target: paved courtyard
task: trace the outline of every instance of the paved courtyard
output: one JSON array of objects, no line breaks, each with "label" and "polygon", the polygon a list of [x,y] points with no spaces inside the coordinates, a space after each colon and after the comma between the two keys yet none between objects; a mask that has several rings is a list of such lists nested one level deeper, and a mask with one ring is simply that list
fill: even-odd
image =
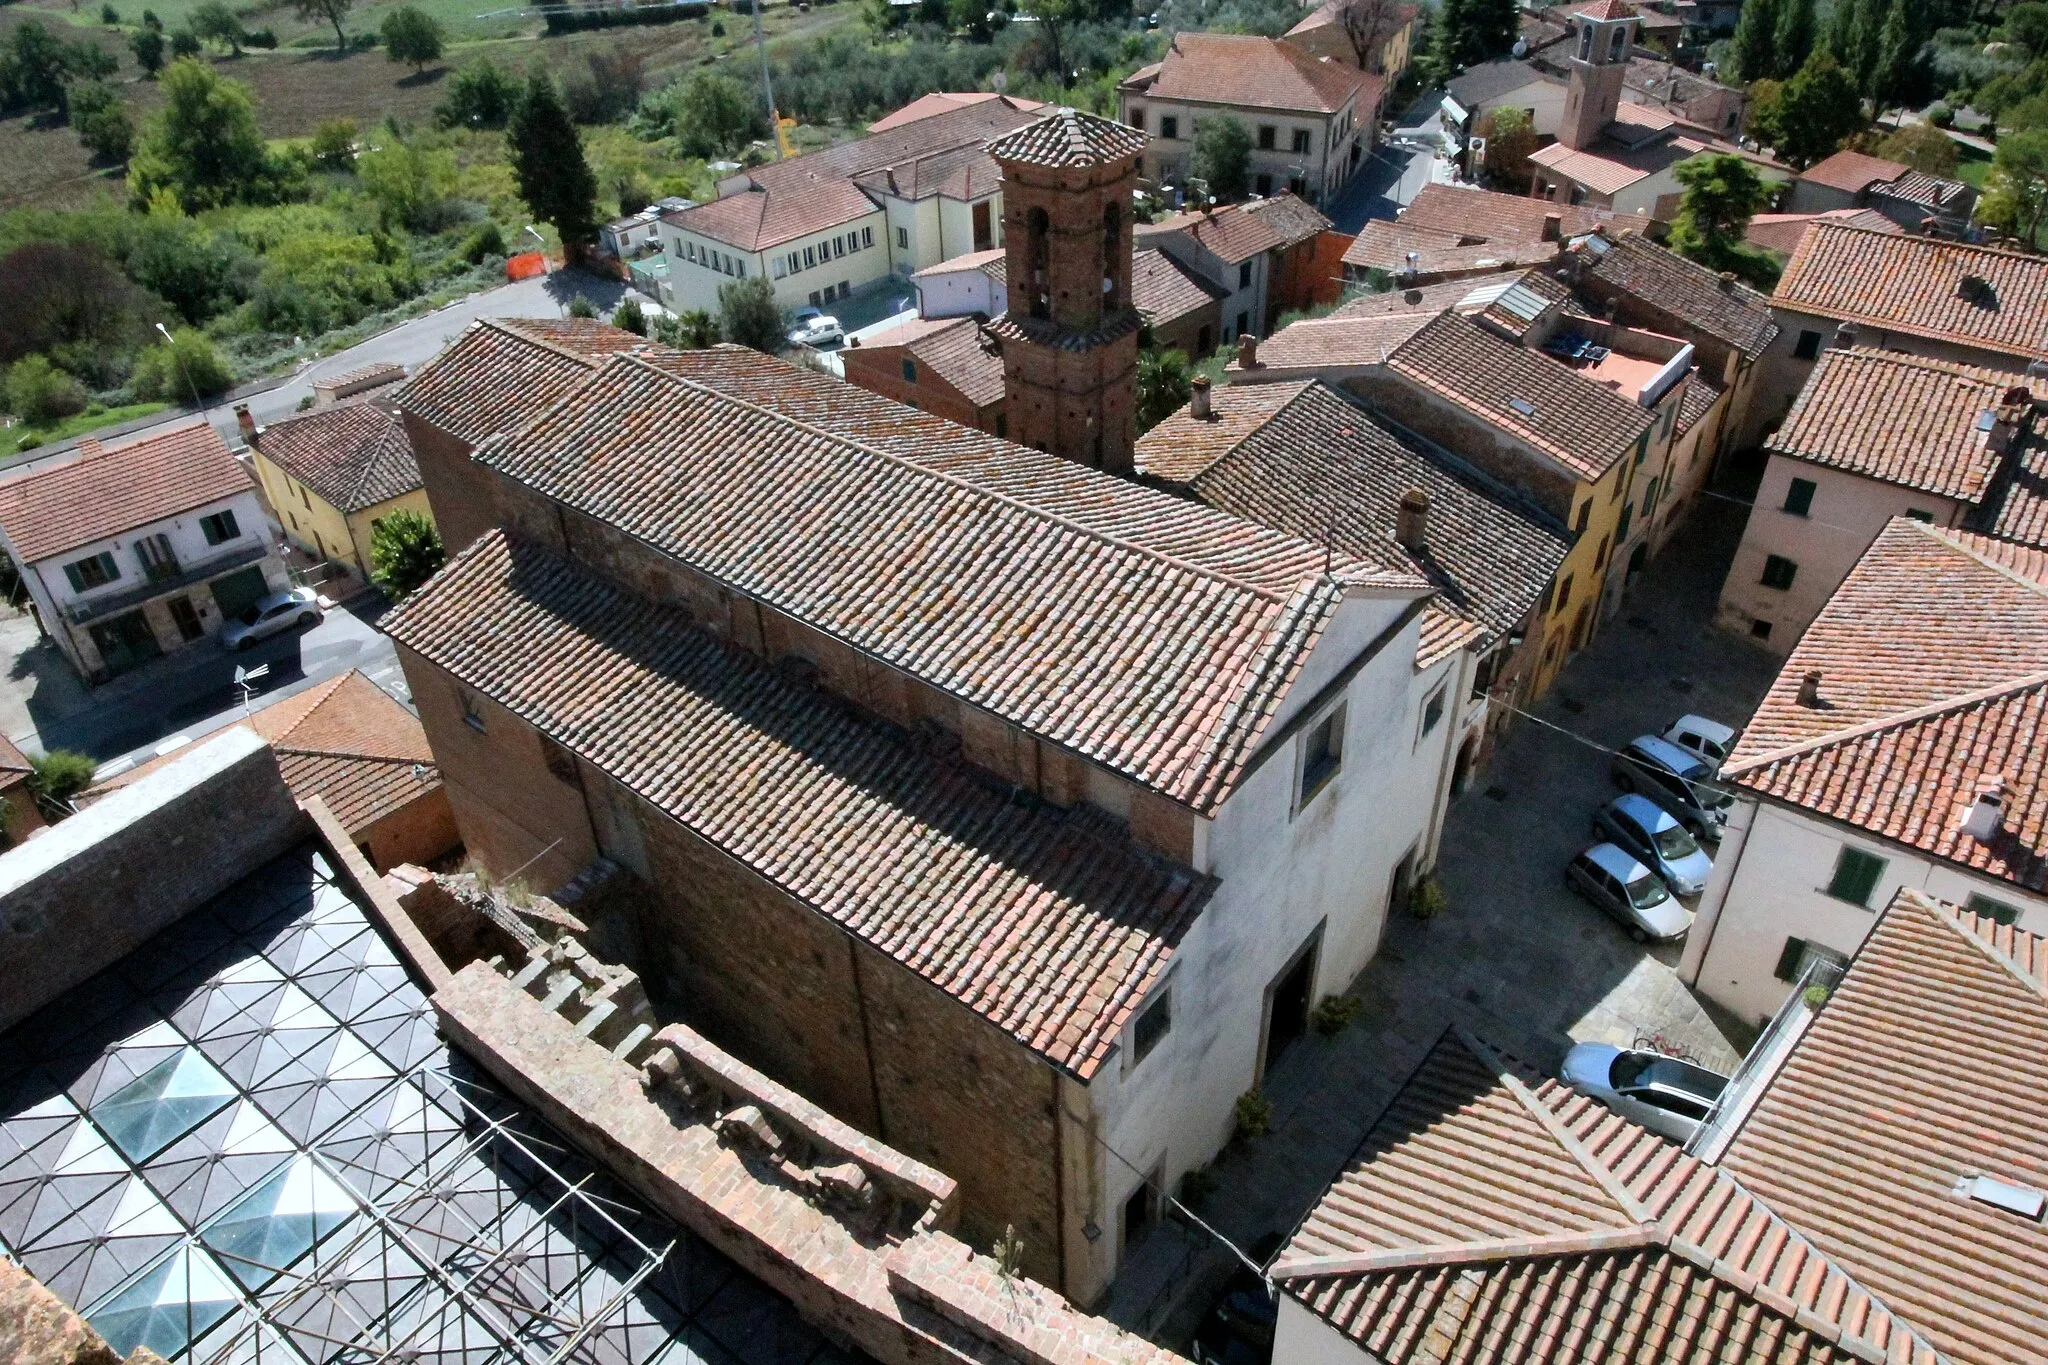
[{"label": "paved courtyard", "polygon": [[[1566,889],[1561,876],[1569,858],[1588,843],[1590,815],[1614,794],[1603,746],[1618,746],[1691,710],[1738,725],[1747,719],[1777,670],[1773,658],[1710,626],[1715,598],[1747,513],[1732,501],[1705,497],[1690,524],[1640,578],[1620,611],[1567,669],[1541,704],[1506,735],[1491,767],[1452,807],[1438,864],[1450,907],[1431,922],[1398,915],[1389,925],[1380,954],[1352,987],[1363,1007],[1357,1020],[1333,1041],[1311,1034],[1273,1067],[1265,1088],[1275,1110],[1273,1133],[1242,1151],[1227,1152],[1212,1168],[1218,1189],[1198,1209],[1227,1237],[1261,1257],[1294,1226],[1445,1027],[1459,1023],[1533,1066],[1552,1071],[1573,1041],[1627,1043],[1657,1033],[1720,1070],[1733,1067],[1747,1038],[1727,1038],[1673,973],[1679,949],[1637,946],[1617,925]],[[1212,1288],[1232,1265],[1206,1238],[1169,1223],[1118,1283],[1109,1306],[1114,1317],[1169,1342],[1192,1330]]]}]

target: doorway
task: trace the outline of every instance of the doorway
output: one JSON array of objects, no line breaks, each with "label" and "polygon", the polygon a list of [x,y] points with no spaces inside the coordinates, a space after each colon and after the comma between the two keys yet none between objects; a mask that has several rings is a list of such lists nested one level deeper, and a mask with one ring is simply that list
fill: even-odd
[{"label": "doorway", "polygon": [[1274,1064],[1307,1032],[1322,929],[1320,923],[1268,988],[1266,994],[1266,1020],[1258,1073],[1261,1082]]},{"label": "doorway", "polygon": [[141,610],[126,613],[90,627],[89,633],[101,657],[104,672],[109,675],[121,673],[159,656],[162,652],[160,644]]},{"label": "doorway", "polygon": [[1451,784],[1452,797],[1463,795],[1469,785],[1480,736],[1475,733],[1467,736],[1460,747],[1455,760]]},{"label": "doorway", "polygon": [[993,243],[991,207],[987,200],[972,205],[972,228],[973,250],[984,251],[992,248]]},{"label": "doorway", "polygon": [[1127,1254],[1144,1240],[1158,1220],[1159,1206],[1157,1187],[1162,1183],[1163,1175],[1156,1170],[1153,1175],[1146,1177],[1126,1199],[1122,1211],[1121,1241],[1123,1253]]}]

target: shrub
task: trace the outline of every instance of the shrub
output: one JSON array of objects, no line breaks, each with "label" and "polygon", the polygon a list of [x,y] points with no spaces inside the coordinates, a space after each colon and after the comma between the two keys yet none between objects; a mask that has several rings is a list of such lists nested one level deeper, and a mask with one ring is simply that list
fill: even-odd
[{"label": "shrub", "polygon": [[766,276],[757,275],[720,286],[718,293],[721,312],[721,328],[726,341],[758,350],[771,355],[779,353],[786,346],[786,335],[780,310],[775,301],[771,282]]},{"label": "shrub", "polygon": [[1313,1023],[1318,1033],[1325,1037],[1333,1037],[1340,1033],[1356,1018],[1363,1005],[1356,997],[1347,995],[1327,994],[1319,1001],[1313,1012]]},{"label": "shrub", "polygon": [[1410,890],[1408,902],[1411,913],[1418,919],[1426,920],[1435,918],[1448,908],[1448,898],[1439,879],[1432,874],[1417,881]]},{"label": "shrub", "polygon": [[716,38],[722,38],[726,36],[726,31],[725,27],[721,21],[714,21],[711,28],[711,35]]},{"label": "shrub", "polygon": [[265,50],[275,50],[278,46],[278,40],[274,30],[267,27],[262,29],[245,31],[242,36],[243,46]]},{"label": "shrub", "polygon": [[420,512],[400,509],[374,523],[371,546],[371,578],[393,601],[403,599],[433,575],[445,559],[445,550],[434,523]]},{"label": "shrub", "polygon": [[77,752],[59,749],[30,760],[32,770],[27,783],[33,797],[46,820],[55,823],[72,814],[71,799],[90,787],[96,774],[96,762],[88,756]]},{"label": "shrub", "polygon": [[1826,1004],[1832,994],[1830,988],[1824,985],[1816,984],[1806,988],[1802,995],[1803,1002],[1810,1011],[1817,1012]]},{"label": "shrub", "polygon": [[169,42],[171,55],[175,59],[198,57],[204,49],[200,37],[188,27],[179,29],[171,35]]},{"label": "shrub", "polygon": [[448,94],[436,109],[436,119],[444,127],[499,128],[506,124],[519,98],[519,83],[486,58],[468,64],[458,70],[450,81]]},{"label": "shrub", "polygon": [[355,147],[358,131],[356,124],[348,118],[337,118],[324,121],[316,128],[312,141],[312,155],[317,166],[330,171],[346,172],[354,170],[356,157]]},{"label": "shrub", "polygon": [[1179,1202],[1190,1207],[1197,1206],[1218,1188],[1218,1179],[1205,1167],[1191,1169],[1184,1173],[1179,1183]]},{"label": "shrub", "polygon": [[138,355],[130,387],[145,401],[182,402],[192,397],[195,391],[201,400],[226,392],[234,384],[232,371],[204,335],[190,328],[176,331],[171,342],[150,347]]},{"label": "shrub", "polygon": [[1927,122],[1938,128],[1947,129],[1954,125],[1954,112],[1947,104],[1938,102],[1927,109],[1925,116]]},{"label": "shrub", "polygon": [[111,4],[103,4],[101,11],[101,21],[108,26],[118,26],[121,21],[119,13]]},{"label": "shrub", "polygon": [[414,6],[406,5],[390,13],[382,23],[381,34],[389,60],[413,65],[417,72],[423,72],[428,64],[439,60],[443,52],[444,36],[442,27],[434,18]]},{"label": "shrub", "polygon": [[78,86],[71,94],[71,122],[82,144],[103,164],[118,164],[127,161],[133,148],[134,128],[122,100],[112,88],[99,81]]},{"label": "shrub", "polygon": [[6,373],[4,393],[7,408],[28,423],[39,424],[60,420],[84,411],[88,400],[85,390],[76,378],[53,365],[46,356],[31,354],[10,367]]},{"label": "shrub", "polygon": [[584,294],[579,293],[572,298],[567,309],[567,315],[572,318],[587,319],[595,319],[598,315],[596,305]]},{"label": "shrub", "polygon": [[706,349],[716,344],[719,338],[718,321],[711,313],[703,310],[687,310],[677,316],[659,315],[652,320],[653,338],[663,344],[679,350]]},{"label": "shrub", "polygon": [[1240,1140],[1251,1141],[1264,1137],[1270,1132],[1274,1111],[1271,1103],[1257,1088],[1243,1093],[1236,1099],[1234,1110],[1235,1134]]},{"label": "shrub", "polygon": [[637,300],[628,296],[615,309],[611,319],[611,325],[643,337],[647,335],[648,325],[643,311]]},{"label": "shrub", "polygon": [[464,247],[464,258],[473,266],[493,257],[502,257],[508,254],[507,245],[502,231],[495,221],[488,221],[471,235]]},{"label": "shrub", "polygon": [[146,75],[153,76],[163,66],[166,44],[160,28],[144,27],[131,36],[130,45],[138,64]]}]

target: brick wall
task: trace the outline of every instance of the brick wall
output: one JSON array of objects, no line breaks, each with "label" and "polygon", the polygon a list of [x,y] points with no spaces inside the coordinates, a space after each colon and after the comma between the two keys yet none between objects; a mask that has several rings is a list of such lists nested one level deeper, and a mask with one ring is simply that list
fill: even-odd
[{"label": "brick wall", "polygon": [[469,458],[471,446],[407,411],[399,413],[418,463],[434,521],[450,557],[499,523],[491,492],[492,476]]},{"label": "brick wall", "polygon": [[1396,422],[1450,450],[1502,483],[1523,491],[1558,518],[1569,523],[1577,482],[1570,475],[1544,467],[1535,456],[1488,426],[1463,415],[1451,405],[1425,396],[1400,378],[1374,372],[1345,381],[1345,387]]},{"label": "brick wall", "polygon": [[846,381],[911,407],[993,434],[1003,407],[1002,401],[978,409],[966,396],[926,365],[918,364],[916,382],[905,382],[901,366],[908,353],[906,347],[853,345],[839,353]]},{"label": "brick wall", "polygon": [[368,829],[360,832],[355,842],[369,847],[371,864],[381,873],[405,863],[426,864],[444,855],[461,841],[445,787],[437,787],[374,822]]}]

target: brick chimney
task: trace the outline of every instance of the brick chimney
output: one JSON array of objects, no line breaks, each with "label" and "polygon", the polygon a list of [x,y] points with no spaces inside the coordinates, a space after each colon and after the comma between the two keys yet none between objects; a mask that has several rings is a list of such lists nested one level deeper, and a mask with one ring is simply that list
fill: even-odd
[{"label": "brick chimney", "polygon": [[1544,218],[1541,240],[1547,242],[1554,242],[1560,240],[1562,233],[1562,217],[1560,213],[1547,213]]},{"label": "brick chimney", "polygon": [[1212,407],[1211,380],[1206,376],[1197,376],[1191,380],[1190,416],[1198,420],[1210,420],[1213,416]]},{"label": "brick chimney", "polygon": [[233,406],[239,430],[244,442],[252,447],[258,445],[259,429],[246,403],[239,403]]},{"label": "brick chimney", "polygon": [[1252,370],[1258,367],[1257,354],[1258,338],[1252,333],[1240,333],[1238,340],[1238,363],[1241,370]]},{"label": "brick chimney", "polygon": [[2002,814],[2006,791],[2003,775],[1991,775],[1978,783],[1975,800],[1967,809],[1959,825],[1961,832],[1980,843],[1991,843],[2002,830]]},{"label": "brick chimney", "polygon": [[1796,699],[1798,705],[1809,708],[1817,708],[1820,703],[1820,688],[1823,674],[1818,670],[1813,670],[1804,674],[1801,679]]},{"label": "brick chimney", "polygon": [[1401,497],[1396,517],[1395,539],[1403,548],[1413,552],[1425,550],[1427,543],[1427,521],[1430,503],[1426,492],[1418,487],[1410,487]]}]

